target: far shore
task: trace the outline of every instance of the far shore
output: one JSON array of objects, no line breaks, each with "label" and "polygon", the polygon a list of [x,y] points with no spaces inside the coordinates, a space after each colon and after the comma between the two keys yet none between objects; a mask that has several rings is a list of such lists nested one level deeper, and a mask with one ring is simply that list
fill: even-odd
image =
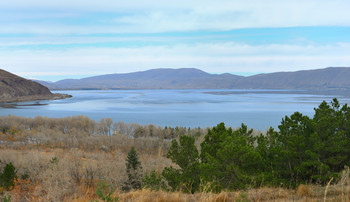
[{"label": "far shore", "polygon": [[72,97],[72,95],[56,93],[54,93],[50,95],[37,95],[25,96],[10,98],[4,98],[6,99],[1,98],[0,103],[4,103],[21,102],[31,101],[46,100],[56,100],[70,98]]}]

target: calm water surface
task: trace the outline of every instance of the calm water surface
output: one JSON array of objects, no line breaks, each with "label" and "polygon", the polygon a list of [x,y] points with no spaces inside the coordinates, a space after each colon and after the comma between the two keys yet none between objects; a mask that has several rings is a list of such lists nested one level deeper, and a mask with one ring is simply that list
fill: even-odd
[{"label": "calm water surface", "polygon": [[315,108],[324,100],[330,102],[335,96],[342,104],[350,102],[350,96],[344,95],[333,95],[332,93],[322,94],[314,94],[303,91],[246,90],[105,90],[87,91],[82,90],[80,91],[54,91],[60,93],[73,94],[73,98],[62,100],[28,102],[8,104],[0,104],[0,116],[14,115],[28,117],[42,116],[53,117],[63,117],[79,115],[85,115],[95,120],[99,120],[102,118],[111,118],[115,121],[122,121],[128,123],[151,124],[163,126],[173,126],[198,127],[214,126],[220,122],[225,122],[226,125],[234,127],[240,126],[241,123],[245,123],[250,128],[265,130],[270,126],[277,128],[284,116],[298,111],[306,115],[312,116]]}]

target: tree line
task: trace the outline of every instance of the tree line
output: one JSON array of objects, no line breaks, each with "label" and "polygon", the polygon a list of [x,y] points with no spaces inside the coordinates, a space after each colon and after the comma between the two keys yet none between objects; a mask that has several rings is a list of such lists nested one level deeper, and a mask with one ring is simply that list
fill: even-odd
[{"label": "tree line", "polygon": [[208,131],[200,145],[200,149],[196,148],[194,136],[184,135],[177,140],[173,140],[167,156],[176,166],[165,167],[161,175],[156,176],[154,172],[146,176],[145,186],[159,188],[163,178],[172,190],[181,190],[191,192],[200,191],[204,185],[209,186],[212,191],[244,189],[250,187],[260,187],[266,185],[272,186],[295,187],[302,183],[312,183],[325,184],[331,180],[338,177],[340,172],[346,167],[350,165],[350,107],[346,104],[341,107],[336,98],[330,104],[323,102],[316,108],[313,119],[298,112],[283,118],[279,127],[279,132],[271,128],[264,134],[255,135],[243,123],[237,131],[226,127],[224,123],[219,124]]},{"label": "tree line", "polygon": [[75,116],[63,118],[51,118],[38,116],[34,118],[17,117],[9,115],[10,116],[0,116],[0,142],[0,146],[5,144],[12,147],[17,147],[21,145],[33,147],[33,146],[40,147],[41,146],[55,148],[78,148],[91,151],[98,149],[106,151],[111,151],[116,149],[126,151],[133,145],[138,151],[157,153],[160,149],[165,152],[170,148],[171,139],[177,138],[184,134],[188,134],[193,136],[200,137],[207,133],[207,128],[190,128],[178,126],[176,127],[164,127],[156,126],[151,124],[147,125],[142,125],[134,123],[114,122],[112,119],[108,118],[95,121],[86,116]]},{"label": "tree line", "polygon": [[[313,183],[324,184],[338,177],[341,170],[350,165],[350,107],[346,104],[341,106],[336,98],[331,103],[323,102],[315,110],[315,115],[311,118],[298,112],[282,119],[277,131],[271,128],[264,133],[258,134],[252,129],[243,124],[237,129],[227,128],[223,122],[210,129],[175,127],[157,127],[152,125],[144,126],[136,124],[127,124],[106,119],[96,122],[84,116],[53,119],[44,117],[26,118],[9,116],[0,118],[0,134],[4,134],[16,136],[32,137],[36,140],[61,142],[68,141],[64,144],[81,146],[85,144],[91,144],[90,147],[98,145],[111,147],[128,148],[133,144],[127,166],[128,183],[125,183],[124,190],[143,188],[158,189],[179,190],[191,192],[202,191],[204,186],[213,191],[244,189],[250,187],[273,186],[294,187],[302,183]],[[161,172],[153,171],[142,177],[141,165],[135,152],[155,151],[165,145],[166,156],[175,164],[164,168]],[[150,141],[155,139],[168,139],[168,141]]]},{"label": "tree line", "polygon": [[110,118],[103,118],[99,121],[95,121],[86,116],[75,116],[63,118],[51,118],[38,116],[34,118],[16,117],[18,116],[7,115],[9,116],[0,116],[0,132],[4,133],[11,132],[15,130],[26,131],[45,131],[51,130],[65,134],[74,134],[78,133],[84,135],[98,135],[111,136],[121,134],[125,135],[131,138],[149,138],[172,139],[176,138],[184,134],[201,135],[205,133],[207,129],[195,128],[190,128],[179,126],[173,127],[167,126],[163,127],[157,126],[151,124],[147,125],[142,125],[135,123],[125,123],[121,121],[115,122]]}]

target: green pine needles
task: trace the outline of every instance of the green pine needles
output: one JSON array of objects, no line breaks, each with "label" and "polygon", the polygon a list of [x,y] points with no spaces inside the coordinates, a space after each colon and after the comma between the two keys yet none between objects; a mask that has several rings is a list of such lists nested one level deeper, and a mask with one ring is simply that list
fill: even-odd
[{"label": "green pine needles", "polygon": [[6,164],[4,168],[2,173],[0,173],[0,188],[1,186],[3,187],[7,190],[9,190],[14,185],[14,181],[17,177],[17,173],[15,168],[12,164],[11,162],[7,164]]},{"label": "green pine needles", "polygon": [[195,138],[188,136],[184,135],[180,137],[180,144],[175,140],[172,141],[171,147],[167,155],[168,158],[172,160],[172,162],[177,164],[181,168],[174,168],[171,166],[164,169],[162,174],[167,181],[169,185],[173,191],[179,189],[183,191],[192,193],[197,190],[198,190],[200,182],[199,163],[199,153],[195,145]]},{"label": "green pine needles", "polygon": [[132,146],[127,155],[126,162],[126,169],[128,178],[127,180],[122,187],[122,190],[125,191],[129,191],[132,189],[141,189],[142,185],[142,168],[140,160],[139,162],[139,157],[134,146]]},{"label": "green pine needles", "polygon": [[226,128],[223,122],[209,130],[201,144],[200,155],[195,145],[195,139],[190,136],[180,136],[179,142],[174,139],[167,156],[172,162],[177,164],[179,168],[169,167],[165,168],[162,175],[167,181],[172,190],[179,190],[193,192],[201,190],[201,184],[211,184],[209,191],[236,190],[267,185],[274,186],[295,187],[302,183],[311,183],[326,184],[331,178],[336,178],[345,167],[350,165],[350,108],[346,104],[341,107],[337,99],[333,99],[330,105],[324,101],[315,110],[315,114],[312,119],[297,112],[284,118],[279,126],[279,133],[271,127],[265,134],[253,135],[253,130],[248,130],[246,125],[242,124],[239,129]]}]

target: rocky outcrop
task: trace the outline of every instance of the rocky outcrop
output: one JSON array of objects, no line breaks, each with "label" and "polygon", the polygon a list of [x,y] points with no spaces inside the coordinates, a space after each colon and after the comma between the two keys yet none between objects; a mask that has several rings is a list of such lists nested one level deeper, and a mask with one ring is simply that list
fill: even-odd
[{"label": "rocky outcrop", "polygon": [[38,100],[57,99],[61,99],[66,98],[71,96],[68,95],[58,94],[54,94],[46,87],[36,82],[25,79],[14,74],[8,72],[4,70],[0,69],[0,102],[14,102],[25,101]]}]

